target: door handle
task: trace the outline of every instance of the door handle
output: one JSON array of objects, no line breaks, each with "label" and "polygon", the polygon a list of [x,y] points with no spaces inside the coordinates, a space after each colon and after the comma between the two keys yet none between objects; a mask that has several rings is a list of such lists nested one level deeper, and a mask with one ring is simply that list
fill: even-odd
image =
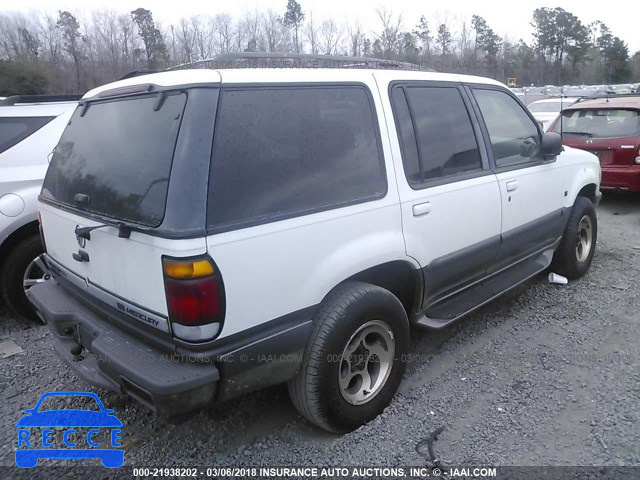
[{"label": "door handle", "polygon": [[518,181],[516,180],[506,181],[506,188],[507,192],[511,192],[516,190],[518,187]]},{"label": "door handle", "polygon": [[413,206],[413,215],[417,217],[417,216],[421,216],[430,213],[431,209],[431,207],[430,202],[424,202],[426,203],[417,204]]}]

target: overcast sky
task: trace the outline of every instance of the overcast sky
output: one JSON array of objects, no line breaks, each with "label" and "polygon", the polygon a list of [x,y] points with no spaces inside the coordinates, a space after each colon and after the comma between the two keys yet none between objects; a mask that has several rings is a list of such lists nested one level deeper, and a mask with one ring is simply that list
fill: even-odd
[{"label": "overcast sky", "polygon": [[[540,0],[503,1],[453,0],[446,2],[431,2],[411,0],[391,0],[386,2],[377,0],[299,0],[305,14],[312,13],[320,20],[331,17],[339,23],[360,23],[367,32],[379,28],[375,9],[382,8],[403,16],[405,29],[411,30],[422,14],[428,18],[433,31],[436,23],[442,23],[447,18],[453,31],[457,29],[460,17],[477,14],[485,18],[491,27],[500,35],[515,41],[521,38],[530,43],[531,28],[529,24],[534,9],[540,7],[561,7],[579,17],[583,23],[587,24],[595,20],[601,20],[609,26],[613,33],[628,43],[630,55],[640,49],[640,3],[636,0],[618,0],[610,3],[581,0],[552,1]],[[286,0],[97,0],[19,0],[15,2],[0,0],[0,11],[15,10],[26,12],[32,9],[69,10],[76,12],[86,10],[110,8],[125,12],[141,7],[151,10],[155,18],[165,27],[181,18],[199,14],[213,15],[222,11],[237,16],[246,11],[265,10],[270,8],[278,12],[285,12]]]}]

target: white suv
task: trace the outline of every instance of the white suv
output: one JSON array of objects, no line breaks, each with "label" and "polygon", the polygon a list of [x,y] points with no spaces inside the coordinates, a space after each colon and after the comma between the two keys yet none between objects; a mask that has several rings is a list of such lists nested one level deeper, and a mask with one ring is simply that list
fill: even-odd
[{"label": "white suv", "polygon": [[38,319],[25,295],[25,290],[36,283],[44,280],[47,275],[44,264],[38,257],[43,252],[38,232],[37,213],[37,200],[48,165],[48,159],[66,126],[81,97],[77,95],[41,95],[37,96],[15,96],[0,100],[0,294],[7,305],[17,314],[34,319]]},{"label": "white suv", "polygon": [[27,294],[53,333],[58,353],[87,383],[127,393],[163,415],[178,415],[269,385],[288,382],[293,402],[307,419],[329,431],[345,432],[371,420],[389,404],[403,376],[411,326],[440,329],[552,265],[556,272],[576,279],[589,269],[598,233],[594,206],[599,200],[600,165],[591,153],[562,147],[558,134],[543,133],[527,109],[503,84],[484,78],[387,68],[268,69],[186,69],[131,78],[87,92],[57,147],[42,189],[40,208],[48,262],[55,279],[33,287]]}]

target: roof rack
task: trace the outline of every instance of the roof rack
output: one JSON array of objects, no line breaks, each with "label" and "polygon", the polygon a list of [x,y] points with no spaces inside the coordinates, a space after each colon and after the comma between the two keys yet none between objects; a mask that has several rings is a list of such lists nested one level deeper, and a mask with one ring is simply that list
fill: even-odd
[{"label": "roof rack", "polygon": [[69,95],[16,95],[5,98],[4,100],[0,100],[0,106],[10,106],[18,104],[44,103],[67,102],[79,101],[83,95],[79,94],[71,94]]},{"label": "roof rack", "polygon": [[387,59],[334,55],[322,55],[276,52],[239,52],[221,54],[214,57],[182,64],[167,68],[165,71],[178,70],[188,68],[208,68],[217,69],[240,68],[356,68],[389,69],[428,71],[436,71],[430,68],[416,64]]},{"label": "roof rack", "polygon": [[575,103],[578,103],[589,100],[604,100],[608,101],[612,99],[620,98],[633,97],[640,97],[640,92],[636,93],[620,94],[611,93],[607,93],[603,95],[585,96],[580,97]]}]

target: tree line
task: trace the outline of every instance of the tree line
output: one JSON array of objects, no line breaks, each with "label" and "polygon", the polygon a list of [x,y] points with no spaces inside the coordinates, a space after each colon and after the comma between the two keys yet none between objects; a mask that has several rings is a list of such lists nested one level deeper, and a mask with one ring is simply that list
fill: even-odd
[{"label": "tree line", "polygon": [[61,10],[56,13],[43,11],[26,14],[12,12],[0,14],[0,95],[83,92],[95,86],[112,81],[133,70],[159,69],[209,58],[228,52],[287,52],[374,57],[409,62],[434,68],[439,71],[489,76],[504,82],[513,76],[520,85],[604,84],[640,81],[640,50],[631,56],[627,44],[600,21],[585,24],[576,16],[561,8],[536,8],[531,16],[532,41],[502,37],[490,26],[490,22],[477,15],[455,17],[436,15],[434,19],[422,16],[414,23],[389,10],[377,10],[378,26],[371,31],[365,30],[359,22],[345,24],[331,18],[320,20],[295,0],[288,0],[282,12],[271,10],[246,12],[237,19],[226,13],[182,18],[165,26],[154,18],[152,11],[141,7],[128,13],[109,9],[80,13]]}]

